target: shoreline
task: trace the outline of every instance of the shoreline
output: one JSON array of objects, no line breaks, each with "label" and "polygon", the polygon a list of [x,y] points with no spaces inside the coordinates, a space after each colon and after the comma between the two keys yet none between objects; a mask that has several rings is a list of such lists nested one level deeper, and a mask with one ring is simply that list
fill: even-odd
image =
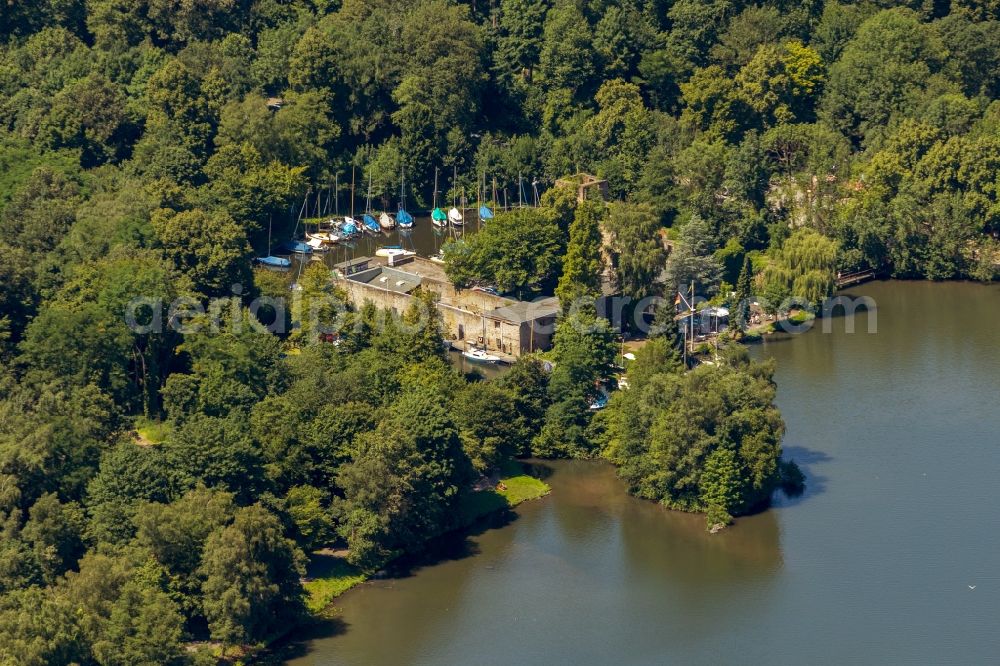
[{"label": "shoreline", "polygon": [[[368,581],[380,577],[389,565],[410,553],[402,553],[375,572],[367,573],[348,563],[344,556],[345,551],[325,549],[312,553],[303,585],[307,614],[303,621],[279,636],[274,637],[258,648],[246,647],[238,658],[248,663],[264,661],[287,640],[297,632],[316,624],[335,619],[337,609],[333,604],[340,596]],[[425,543],[444,536],[469,529],[479,522],[500,512],[509,510],[526,502],[542,499],[551,493],[550,485],[528,473],[528,464],[520,460],[513,460],[502,468],[498,485],[503,484],[505,489],[493,488],[471,492],[459,508],[460,522],[454,528],[428,538]]]}]

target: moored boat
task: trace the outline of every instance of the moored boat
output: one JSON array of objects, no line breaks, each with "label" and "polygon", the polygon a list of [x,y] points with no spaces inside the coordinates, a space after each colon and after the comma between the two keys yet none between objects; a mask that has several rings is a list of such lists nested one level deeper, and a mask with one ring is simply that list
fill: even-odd
[{"label": "moored boat", "polygon": [[456,207],[452,207],[447,214],[448,220],[452,225],[458,226],[462,226],[464,223],[464,219],[461,211]]},{"label": "moored boat", "polygon": [[498,356],[488,353],[486,350],[478,348],[471,348],[463,351],[462,356],[474,362],[489,364],[493,364],[497,363],[501,360]]},{"label": "moored boat", "polygon": [[442,209],[437,206],[438,182],[438,169],[435,167],[435,176],[433,196],[433,200],[431,218],[433,225],[440,227],[444,227],[448,225],[448,220],[447,216]]},{"label": "moored boat", "polygon": [[413,227],[414,221],[413,217],[405,210],[405,175],[401,166],[400,194],[400,198],[396,217],[396,221],[401,229],[408,229]]},{"label": "moored boat", "polygon": [[270,255],[271,241],[271,233],[272,229],[271,222],[269,218],[268,237],[268,256],[262,257],[257,257],[254,261],[260,265],[272,268],[283,269],[289,268],[291,265],[291,261],[287,258]]},{"label": "moored boat", "polygon": [[279,247],[287,252],[299,254],[309,254],[314,250],[306,242],[294,240],[288,240]]},{"label": "moored boat", "polygon": [[290,259],[282,257],[272,256],[268,256],[264,257],[259,257],[255,259],[256,263],[260,264],[260,265],[272,268],[288,268],[292,265]]},{"label": "moored boat", "polygon": [[382,230],[390,230],[396,228],[396,221],[391,215],[386,212],[382,212],[379,218],[379,224]]},{"label": "moored boat", "polygon": [[360,234],[358,221],[352,217],[346,216],[343,222],[339,227],[340,231],[345,237],[350,238],[357,236],[359,232]]},{"label": "moored boat", "polygon": [[381,227],[374,217],[368,214],[363,214],[361,221],[363,230],[367,232],[375,234],[381,232]]},{"label": "moored boat", "polygon": [[403,248],[400,246],[397,245],[393,246],[383,246],[376,249],[375,254],[376,256],[390,258],[400,258],[404,257],[415,256],[415,252]]},{"label": "moored boat", "polygon": [[400,228],[405,229],[411,229],[414,225],[414,220],[411,214],[401,207],[397,213],[396,220]]}]

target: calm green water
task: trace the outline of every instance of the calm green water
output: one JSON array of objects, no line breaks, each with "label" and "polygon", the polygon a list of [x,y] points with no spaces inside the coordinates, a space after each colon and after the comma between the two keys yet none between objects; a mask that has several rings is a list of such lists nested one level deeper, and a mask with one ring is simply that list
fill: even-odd
[{"label": "calm green water", "polygon": [[550,465],[552,496],[519,508],[508,525],[446,543],[436,561],[354,590],[340,599],[341,619],[297,647],[294,665],[359,664],[835,664],[858,663],[979,664],[1000,662],[1000,486],[1000,288],[965,284],[875,283],[851,291],[877,300],[877,334],[866,334],[868,315],[858,314],[854,335],[845,334],[842,317],[829,335],[817,331],[761,345],[754,353],[777,359],[778,399],[788,425],[785,448],[808,474],[808,492],[715,536],[705,534],[703,518],[670,512],[626,496],[610,468],[596,463],[564,462]]}]

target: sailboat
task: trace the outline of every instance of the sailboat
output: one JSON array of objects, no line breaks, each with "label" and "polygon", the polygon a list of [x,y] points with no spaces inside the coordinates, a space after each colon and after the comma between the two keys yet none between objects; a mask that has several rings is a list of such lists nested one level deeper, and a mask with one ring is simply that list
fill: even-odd
[{"label": "sailboat", "polygon": [[501,361],[501,358],[495,355],[489,353],[483,349],[473,347],[462,352],[462,356],[472,361],[489,364],[495,364]]},{"label": "sailboat", "polygon": [[374,234],[380,232],[382,228],[378,221],[372,216],[370,204],[371,202],[371,170],[369,165],[369,180],[366,201],[366,208],[365,212],[362,216],[362,225],[364,230]]},{"label": "sailboat", "polygon": [[485,187],[485,173],[479,191],[479,197],[480,203],[478,213],[480,222],[491,220],[494,218],[493,212],[486,204],[482,203],[482,198]]},{"label": "sailboat", "polygon": [[278,248],[291,253],[302,254],[310,254],[313,252],[313,248],[306,242],[296,240],[292,239],[285,242],[280,245]]},{"label": "sailboat", "polygon": [[379,219],[379,223],[382,230],[393,230],[396,226],[396,221],[390,214],[386,212],[381,212]]},{"label": "sailboat", "polygon": [[[293,238],[280,245],[278,248],[291,253],[302,254],[311,254],[313,250],[306,242],[297,240]],[[300,211],[293,235],[294,236],[297,232],[299,224],[302,223],[308,200],[308,194],[307,194]]]},{"label": "sailboat", "polygon": [[291,259],[270,255],[271,240],[271,233],[272,229],[271,222],[269,218],[268,252],[268,255],[264,257],[259,257],[255,259],[256,263],[267,267],[285,269],[291,267]]},{"label": "sailboat", "polygon": [[401,229],[408,229],[412,228],[414,224],[414,220],[411,214],[406,211],[405,206],[405,178],[402,166],[401,168],[401,174],[400,197],[398,211],[396,216],[396,220]]},{"label": "sailboat", "polygon": [[448,217],[441,209],[437,207],[438,181],[438,169],[435,167],[435,182],[433,196],[433,208],[431,216],[432,222],[435,226],[444,227],[448,225]]},{"label": "sailboat", "polygon": [[455,167],[452,184],[453,196],[453,206],[448,213],[448,219],[451,224],[455,226],[462,226],[464,223],[464,219],[462,213],[458,208],[454,198],[457,196],[456,188],[457,172],[457,167]]}]

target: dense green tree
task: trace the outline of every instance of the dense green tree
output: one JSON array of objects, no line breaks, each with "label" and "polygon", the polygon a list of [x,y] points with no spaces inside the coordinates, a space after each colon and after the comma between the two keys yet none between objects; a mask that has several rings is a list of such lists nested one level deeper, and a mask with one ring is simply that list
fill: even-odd
[{"label": "dense green tree", "polygon": [[616,352],[613,335],[607,320],[600,319],[590,312],[577,312],[561,318],[557,326],[554,344],[555,367],[548,382],[547,391],[550,404],[545,413],[544,424],[532,444],[532,453],[545,457],[579,456],[587,454],[592,446],[587,434],[590,405],[599,393],[598,383],[608,375]]},{"label": "dense green tree", "polygon": [[400,396],[374,431],[359,437],[357,451],[352,461],[341,469],[337,482],[344,492],[344,499],[337,508],[341,518],[340,535],[348,541],[351,562],[367,568],[376,568],[400,550],[417,548],[428,538],[441,533],[452,525],[453,510],[471,478],[471,466],[463,450],[459,431],[441,399],[433,394],[408,392]]},{"label": "dense green tree", "polygon": [[446,245],[444,251],[448,277],[459,286],[475,284],[492,284],[502,292],[540,289],[552,285],[558,275],[564,243],[553,210],[545,208],[534,209],[524,208],[497,215],[495,221],[473,236]]},{"label": "dense green tree", "polygon": [[592,48],[593,36],[590,25],[576,0],[558,0],[548,11],[545,19],[542,45],[539,55],[538,75],[537,79],[545,92],[545,101],[542,116],[546,127],[554,131],[568,121],[574,110],[579,108],[593,91],[596,71],[595,55]]},{"label": "dense green tree", "polygon": [[698,216],[694,216],[681,228],[679,238],[666,263],[666,276],[668,288],[687,292],[691,284],[694,284],[696,294],[711,294],[715,292],[721,278],[721,267],[714,254],[713,235],[707,222]]},{"label": "dense green tree", "polygon": [[584,130],[591,134],[595,153],[602,157],[597,169],[608,177],[616,194],[634,190],[641,177],[646,156],[652,147],[655,137],[654,116],[644,105],[638,86],[616,79],[604,83],[596,93],[597,113],[587,120]]},{"label": "dense green tree", "polygon": [[28,513],[28,518],[21,535],[32,547],[47,582],[52,583],[56,577],[75,565],[78,559],[83,555],[85,548],[83,537],[86,523],[83,511],[76,502],[62,503],[55,494],[49,493],[42,496],[33,504]]},{"label": "dense green tree", "polygon": [[189,277],[195,289],[207,296],[227,296],[235,289],[238,293],[252,283],[250,272],[250,250],[245,232],[225,213],[211,215],[196,209],[175,213],[171,211],[161,211],[153,215],[152,223],[159,243],[178,270]]},{"label": "dense green tree", "polygon": [[512,395],[517,413],[518,430],[524,434],[525,440],[517,451],[517,455],[527,455],[530,451],[530,438],[536,435],[541,426],[549,401],[547,389],[548,375],[542,362],[534,356],[525,356],[520,358],[504,376],[497,382]]},{"label": "dense green tree", "polygon": [[259,504],[237,510],[232,523],[211,533],[206,540],[199,572],[203,577],[203,607],[213,638],[228,646],[258,642],[285,628],[303,613],[302,587],[299,579],[302,573],[302,554],[292,541],[284,537],[279,520]]},{"label": "dense green tree", "polygon": [[226,418],[198,415],[186,421],[173,432],[163,444],[167,463],[176,471],[183,483],[193,487],[199,481],[210,487],[217,486],[235,493],[241,499],[245,501],[257,495],[262,488],[264,476],[260,454],[246,433],[246,422],[242,415],[235,413]]},{"label": "dense green tree", "polygon": [[295,527],[296,542],[305,550],[311,551],[329,544],[335,535],[334,517],[328,505],[327,494],[318,488],[311,486],[295,486],[289,490],[285,498],[285,510]]},{"label": "dense green tree", "polygon": [[534,70],[538,64],[543,43],[543,28],[545,24],[545,16],[549,6],[548,0],[501,0],[499,11],[499,20],[496,52],[493,58],[498,77],[510,86],[519,80],[530,83],[533,79]]},{"label": "dense green tree", "polygon": [[778,462],[784,425],[773,403],[774,388],[770,380],[772,370],[766,365],[735,365],[703,366],[683,375],[670,371],[630,376],[630,390],[616,394],[603,417],[604,456],[619,466],[619,474],[634,493],[675,508],[708,512],[710,523],[730,521],[730,516],[749,511],[768,501],[778,482]]},{"label": "dense green tree", "polygon": [[559,298],[563,313],[568,312],[574,305],[584,301],[592,302],[601,295],[603,269],[601,252],[602,248],[601,222],[605,213],[605,206],[603,202],[585,201],[577,207],[569,232],[569,240],[562,271],[555,293]]},{"label": "dense green tree", "polygon": [[466,454],[478,472],[487,473],[497,469],[525,446],[528,433],[524,432],[523,425],[518,418],[517,406],[513,394],[492,382],[469,383],[455,398],[456,422],[460,430]]},{"label": "dense green tree", "polygon": [[946,54],[944,46],[931,28],[921,23],[917,14],[909,9],[897,8],[880,12],[864,22],[853,39],[846,45],[839,60],[831,65],[827,90],[823,103],[824,113],[832,125],[854,139],[869,141],[879,134],[894,113],[912,107],[932,76],[940,70]]},{"label": "dense green tree", "polygon": [[158,562],[151,560],[135,571],[129,581],[122,586],[120,594],[112,608],[100,640],[94,642],[93,649],[96,660],[102,666],[130,666],[179,665],[187,662],[182,641],[184,634],[184,618],[177,603],[168,592],[166,573]]},{"label": "dense green tree", "polygon": [[57,382],[33,388],[23,387],[7,399],[0,402],[0,471],[2,482],[0,501],[4,510],[19,507],[26,510],[42,494],[52,491],[68,501],[83,497],[85,487],[97,470],[103,448],[116,437],[121,427],[119,415],[111,398],[92,385],[78,388]]},{"label": "dense green tree", "polygon": [[736,324],[741,330],[747,327],[750,317],[750,304],[753,294],[753,283],[752,262],[749,256],[745,257],[736,285],[735,300],[735,320]]},{"label": "dense green tree", "polygon": [[650,207],[643,205],[614,204],[610,206],[606,227],[610,237],[610,256],[617,284],[623,294],[637,301],[659,293],[657,282],[664,267],[667,257],[660,234],[659,220]]}]

